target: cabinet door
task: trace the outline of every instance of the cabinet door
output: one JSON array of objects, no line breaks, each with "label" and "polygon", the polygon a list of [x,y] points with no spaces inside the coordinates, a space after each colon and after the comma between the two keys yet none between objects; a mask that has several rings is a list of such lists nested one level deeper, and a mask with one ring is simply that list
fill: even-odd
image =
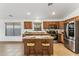
[{"label": "cabinet door", "polygon": [[74,18],[75,21],[79,21],[79,16],[78,16]]},{"label": "cabinet door", "polygon": [[64,23],[66,22],[62,21],[60,22],[59,23],[59,27],[60,29],[64,29]]},{"label": "cabinet door", "polygon": [[24,22],[24,29],[32,29],[32,22]]},{"label": "cabinet door", "polygon": [[46,29],[48,28],[48,22],[43,22],[43,28]]},{"label": "cabinet door", "polygon": [[49,21],[44,21],[43,24],[44,29],[47,29],[52,27],[52,30],[54,27],[54,29],[59,27],[59,22],[55,22],[51,21],[53,22]]}]

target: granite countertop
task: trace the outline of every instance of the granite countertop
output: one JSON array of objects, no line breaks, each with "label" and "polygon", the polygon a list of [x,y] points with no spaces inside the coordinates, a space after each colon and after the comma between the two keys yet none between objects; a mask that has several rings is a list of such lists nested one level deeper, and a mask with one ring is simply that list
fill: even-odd
[{"label": "granite countertop", "polygon": [[51,36],[46,32],[25,32],[23,37],[21,38],[26,39],[52,39],[55,38]]},{"label": "granite countertop", "polygon": [[40,34],[38,35],[45,34],[49,34],[46,32],[25,32],[27,33],[23,33],[28,35],[33,34],[37,35]]},{"label": "granite countertop", "polygon": [[36,35],[31,35],[33,36],[24,36],[23,39],[53,39],[54,37],[47,35],[38,35],[40,36]]},{"label": "granite countertop", "polygon": [[25,32],[23,35],[23,37],[27,36],[30,35],[28,36],[35,35],[50,35],[46,32]]}]

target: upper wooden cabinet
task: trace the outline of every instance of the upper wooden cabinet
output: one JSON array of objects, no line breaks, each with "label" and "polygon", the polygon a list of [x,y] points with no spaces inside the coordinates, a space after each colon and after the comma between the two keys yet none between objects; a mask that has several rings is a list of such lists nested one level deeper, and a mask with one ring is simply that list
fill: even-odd
[{"label": "upper wooden cabinet", "polygon": [[57,27],[59,29],[64,29],[64,21],[58,21],[60,22],[54,21],[44,21],[43,23],[43,27],[44,29],[48,29],[50,27]]},{"label": "upper wooden cabinet", "polygon": [[44,21],[43,24],[43,28],[45,29],[49,29],[47,28],[53,27],[58,28],[59,26],[59,22],[48,21]]},{"label": "upper wooden cabinet", "polygon": [[69,19],[65,20],[65,23],[68,23],[72,21],[79,21],[79,16],[74,16],[76,17],[73,17]]},{"label": "upper wooden cabinet", "polygon": [[79,16],[75,17],[75,20],[78,21],[79,21]]},{"label": "upper wooden cabinet", "polygon": [[24,22],[24,29],[32,29],[32,22]]},{"label": "upper wooden cabinet", "polygon": [[60,21],[59,23],[59,27],[60,29],[64,29],[64,24],[65,22],[64,21]]}]

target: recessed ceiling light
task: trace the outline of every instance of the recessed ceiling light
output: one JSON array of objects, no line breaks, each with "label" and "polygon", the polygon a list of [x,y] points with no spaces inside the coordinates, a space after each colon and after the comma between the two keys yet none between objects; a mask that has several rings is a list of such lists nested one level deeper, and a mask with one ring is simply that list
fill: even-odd
[{"label": "recessed ceiling light", "polygon": [[29,12],[27,12],[27,15],[31,15],[31,13]]},{"label": "recessed ceiling light", "polygon": [[52,15],[55,15],[57,13],[53,12],[52,11]]}]

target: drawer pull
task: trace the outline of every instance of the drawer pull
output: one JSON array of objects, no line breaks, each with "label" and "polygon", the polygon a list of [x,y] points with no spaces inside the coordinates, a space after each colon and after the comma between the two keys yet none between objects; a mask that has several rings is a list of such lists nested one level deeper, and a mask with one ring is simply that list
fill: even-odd
[{"label": "drawer pull", "polygon": [[50,44],[48,43],[42,43],[42,46],[50,46]]},{"label": "drawer pull", "polygon": [[35,46],[35,43],[27,43],[27,46]]}]

